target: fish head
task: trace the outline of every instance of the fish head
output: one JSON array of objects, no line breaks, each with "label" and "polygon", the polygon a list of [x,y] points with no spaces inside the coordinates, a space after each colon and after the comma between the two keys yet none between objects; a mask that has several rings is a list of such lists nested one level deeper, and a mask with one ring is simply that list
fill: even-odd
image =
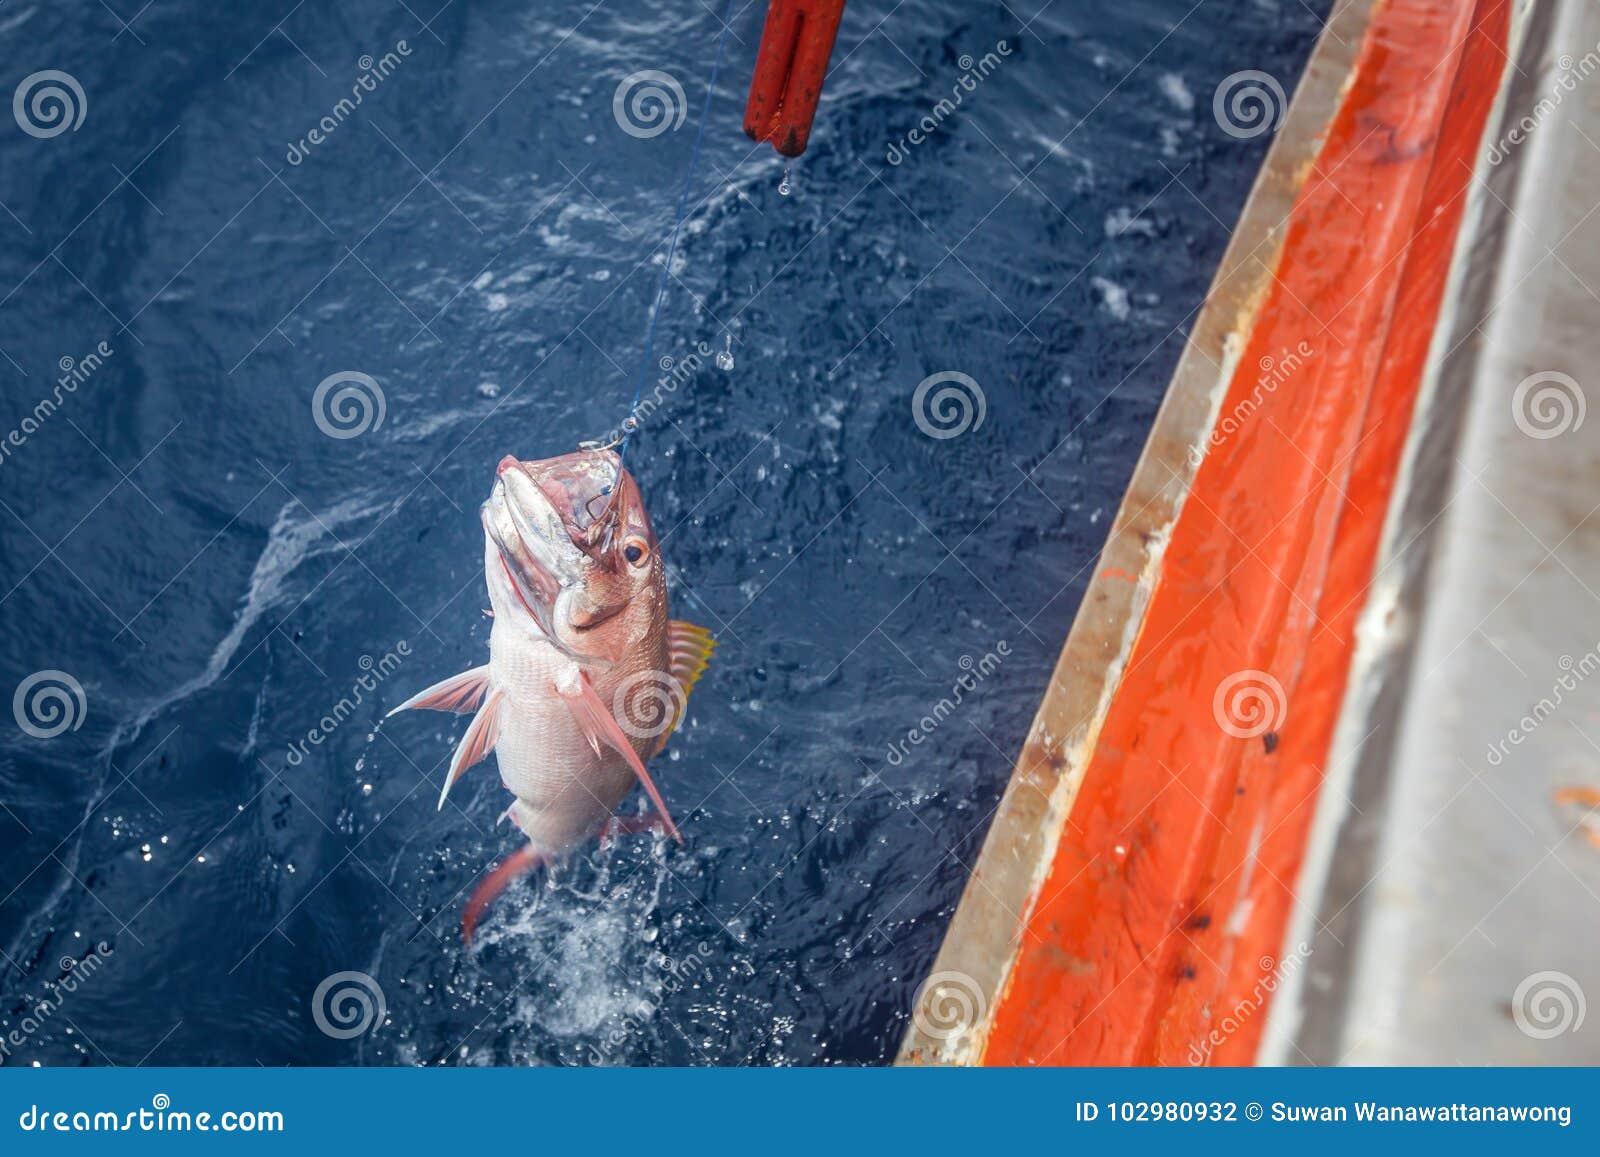
[{"label": "fish head", "polygon": [[605,665],[619,657],[641,631],[665,628],[665,574],[656,538],[638,486],[613,450],[587,450],[547,459],[526,462],[509,455],[500,462],[494,487],[482,510],[490,591],[497,615],[531,623],[560,650],[577,660]]}]

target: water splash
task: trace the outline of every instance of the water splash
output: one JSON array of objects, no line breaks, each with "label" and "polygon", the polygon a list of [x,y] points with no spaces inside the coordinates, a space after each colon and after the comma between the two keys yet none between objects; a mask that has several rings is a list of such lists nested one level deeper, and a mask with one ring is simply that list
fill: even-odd
[{"label": "water splash", "polygon": [[715,355],[715,364],[721,370],[726,372],[734,369],[735,361],[731,346],[732,342],[732,334],[726,334],[724,348]]},{"label": "water splash", "polygon": [[791,192],[793,187],[790,168],[786,164],[777,189],[778,193],[783,196],[788,196]]}]

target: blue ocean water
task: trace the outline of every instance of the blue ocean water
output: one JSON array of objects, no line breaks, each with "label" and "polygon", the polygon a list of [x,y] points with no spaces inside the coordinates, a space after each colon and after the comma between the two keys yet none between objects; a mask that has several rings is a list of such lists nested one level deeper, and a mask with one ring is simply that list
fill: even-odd
[{"label": "blue ocean water", "polygon": [[[739,131],[762,6],[739,8],[645,389],[651,408],[630,454],[670,565],[674,613],[712,628],[722,646],[656,776],[688,840],[683,849],[640,836],[586,854],[507,893],[470,955],[456,933],[466,891],[513,844],[492,764],[468,774],[440,813],[436,787],[465,721],[437,714],[378,720],[410,691],[482,660],[487,635],[477,512],[500,456],[548,457],[615,428],[625,414],[720,20],[701,3],[356,0],[233,6],[186,0],[71,2],[0,7],[10,117],[0,119],[0,667],[16,697],[0,750],[0,1064],[806,1064],[889,1060],[967,875],[1165,385],[1270,136],[1223,132],[1211,103],[1225,76],[1253,68],[1291,92],[1326,7],[1287,0],[849,4],[811,147],[780,194],[783,161]],[[966,677],[958,711],[929,714]]]}]

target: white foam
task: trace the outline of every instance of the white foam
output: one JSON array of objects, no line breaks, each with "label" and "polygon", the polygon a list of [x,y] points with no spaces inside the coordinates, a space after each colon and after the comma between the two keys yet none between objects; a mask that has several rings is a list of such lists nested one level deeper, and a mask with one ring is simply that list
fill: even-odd
[{"label": "white foam", "polygon": [[285,582],[308,558],[343,548],[334,537],[338,527],[376,513],[382,507],[354,496],[315,516],[296,500],[282,507],[269,533],[268,540],[254,566],[242,603],[228,632],[218,641],[202,671],[140,709],[133,719],[120,722],[110,736],[106,748],[107,756],[140,732],[147,723],[165,709],[215,684],[233,659],[249,631],[267,610],[285,599]]},{"label": "white foam", "polygon": [[1119,206],[1106,216],[1103,226],[1105,235],[1109,240],[1131,233],[1154,237],[1156,233],[1155,225],[1145,217],[1135,215],[1128,207]]},{"label": "white foam", "polygon": [[1105,278],[1093,277],[1090,284],[1102,294],[1102,303],[1117,321],[1126,321],[1131,313],[1128,291],[1123,287]]},{"label": "white foam", "polygon": [[1184,111],[1192,111],[1195,106],[1195,99],[1181,75],[1169,72],[1161,75],[1158,83],[1162,92],[1175,106]]}]

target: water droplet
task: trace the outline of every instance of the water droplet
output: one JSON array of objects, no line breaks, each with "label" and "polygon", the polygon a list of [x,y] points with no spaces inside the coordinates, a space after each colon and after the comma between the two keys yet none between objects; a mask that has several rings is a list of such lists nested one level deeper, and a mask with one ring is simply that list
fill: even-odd
[{"label": "water droplet", "polygon": [[791,193],[793,186],[791,182],[791,177],[790,170],[786,165],[777,190],[780,195],[787,196]]},{"label": "water droplet", "polygon": [[731,347],[731,334],[726,336],[724,348],[715,355],[715,363],[720,370],[727,371],[733,370],[735,362]]}]

